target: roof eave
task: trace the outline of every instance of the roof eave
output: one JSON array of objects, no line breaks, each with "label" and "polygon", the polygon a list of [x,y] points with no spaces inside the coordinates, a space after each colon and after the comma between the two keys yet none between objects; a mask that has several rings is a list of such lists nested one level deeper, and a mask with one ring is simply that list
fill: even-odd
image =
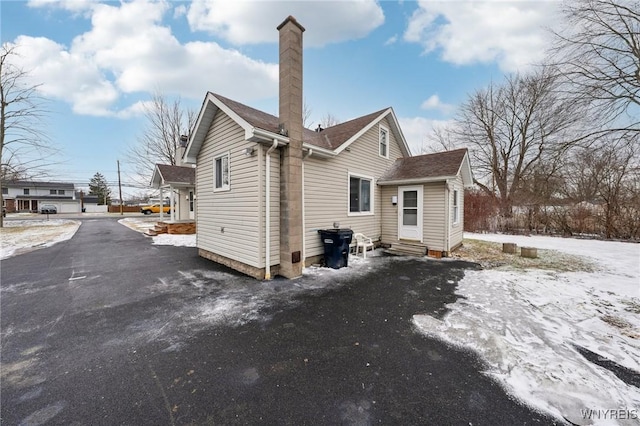
[{"label": "roof eave", "polygon": [[264,142],[273,143],[274,139],[278,141],[278,146],[285,145],[289,145],[289,138],[283,135],[255,127],[245,128],[245,139],[248,141],[262,143]]},{"label": "roof eave", "polygon": [[157,188],[162,184],[164,180],[162,176],[162,174],[158,166],[158,164],[156,164],[152,175],[150,183],[150,187]]},{"label": "roof eave", "polygon": [[307,149],[307,150],[312,152],[312,156],[316,157],[325,158],[332,158],[336,156],[337,154],[335,151],[322,148],[312,144],[308,143],[303,143],[303,149]]},{"label": "roof eave", "polygon": [[444,182],[448,180],[456,179],[456,175],[452,176],[440,176],[424,178],[399,179],[380,181],[377,182],[377,185],[383,186],[402,185],[417,184],[439,182]]},{"label": "roof eave", "polygon": [[466,188],[471,188],[475,185],[474,183],[473,174],[470,163],[468,150],[464,156],[459,168],[458,173],[462,178],[463,182],[463,186]]}]

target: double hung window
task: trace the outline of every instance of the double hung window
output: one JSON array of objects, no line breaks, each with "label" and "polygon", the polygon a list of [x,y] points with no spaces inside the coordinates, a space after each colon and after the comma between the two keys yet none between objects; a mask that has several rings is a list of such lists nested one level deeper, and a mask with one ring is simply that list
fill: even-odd
[{"label": "double hung window", "polygon": [[229,158],[229,152],[214,158],[214,191],[221,191],[230,189],[230,181]]},{"label": "double hung window", "polygon": [[372,213],[372,194],[373,186],[372,179],[353,175],[349,175],[349,213]]}]

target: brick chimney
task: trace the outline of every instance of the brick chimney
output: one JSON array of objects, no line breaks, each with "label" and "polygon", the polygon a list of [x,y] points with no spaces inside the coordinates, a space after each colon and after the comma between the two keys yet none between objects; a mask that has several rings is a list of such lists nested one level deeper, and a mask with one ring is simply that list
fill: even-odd
[{"label": "brick chimney", "polygon": [[303,33],[305,29],[290,15],[277,28],[279,32],[279,116],[281,131],[289,137],[289,145],[281,149],[280,198],[280,267],[279,274],[287,278],[294,278],[301,275],[303,266],[301,261],[303,224],[302,209],[302,146],[303,124],[302,114],[303,102]]}]

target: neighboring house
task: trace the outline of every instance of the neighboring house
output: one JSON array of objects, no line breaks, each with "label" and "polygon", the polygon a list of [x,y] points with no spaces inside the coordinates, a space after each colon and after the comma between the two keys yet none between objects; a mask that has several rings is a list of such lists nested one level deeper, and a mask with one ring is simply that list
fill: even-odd
[{"label": "neighboring house", "polygon": [[[180,145],[176,154],[177,164],[175,165],[156,164],[151,180],[151,187],[158,189],[160,194],[160,199],[164,199],[165,195],[164,191],[168,191],[169,199],[169,203],[172,207],[170,217],[170,221],[174,222],[181,221],[191,221],[195,220],[195,204],[196,199],[195,190],[195,168],[191,165],[183,166],[183,159],[188,140],[187,136],[180,136]],[[162,208],[161,210],[161,218],[163,217]]]},{"label": "neighboring house", "polygon": [[412,157],[392,107],[315,132],[302,127],[302,27],[290,16],[278,28],[280,35],[280,117],[276,117],[213,93],[207,94],[187,146],[183,161],[196,164],[198,248],[200,255],[260,279],[279,274],[291,279],[301,274],[303,265],[318,262],[323,255],[323,246],[317,230],[335,227],[351,228],[395,249],[409,248],[422,254],[446,255],[461,243],[463,224],[463,188],[473,184],[467,150]]},{"label": "neighboring house", "polygon": [[[193,221],[195,218],[195,168],[192,167],[156,164],[152,177],[151,186],[160,190],[160,197],[161,199],[167,194],[163,191],[168,191],[171,208],[170,221]],[[163,214],[161,208],[161,216]]]},{"label": "neighboring house", "polygon": [[38,212],[41,205],[44,204],[55,205],[57,209],[58,213],[80,213],[80,200],[76,198],[75,188],[73,183],[50,182],[28,181],[11,181],[2,183],[2,192],[4,204],[8,212]]}]

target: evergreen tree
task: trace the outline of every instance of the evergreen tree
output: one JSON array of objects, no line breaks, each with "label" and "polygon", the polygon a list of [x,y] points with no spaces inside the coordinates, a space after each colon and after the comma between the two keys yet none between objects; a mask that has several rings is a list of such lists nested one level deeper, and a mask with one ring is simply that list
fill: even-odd
[{"label": "evergreen tree", "polygon": [[90,193],[88,194],[98,196],[98,205],[111,204],[111,190],[108,185],[105,177],[101,173],[97,172],[91,179],[89,185]]}]

